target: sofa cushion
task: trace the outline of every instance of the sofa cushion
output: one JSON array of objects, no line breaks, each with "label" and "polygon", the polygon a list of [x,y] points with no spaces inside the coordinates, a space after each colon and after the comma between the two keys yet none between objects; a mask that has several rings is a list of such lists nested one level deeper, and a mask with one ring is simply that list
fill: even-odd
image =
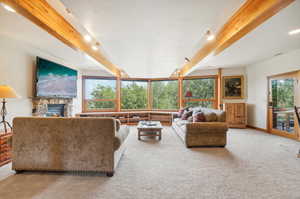
[{"label": "sofa cushion", "polygon": [[189,122],[193,122],[193,116],[189,116],[187,120]]},{"label": "sofa cushion", "polygon": [[217,117],[216,113],[212,112],[206,112],[204,113],[205,121],[208,122],[213,122],[217,121]]},{"label": "sofa cushion", "polygon": [[[226,122],[226,112],[222,110],[213,109],[209,108],[201,108],[201,111],[205,113],[204,114],[213,112],[214,113],[216,114],[217,118],[217,120],[215,121],[222,122]],[[196,108],[193,109],[196,110]]]},{"label": "sofa cushion", "polygon": [[205,122],[205,120],[206,122],[205,117],[203,112],[198,112],[194,114],[193,115],[193,122]]},{"label": "sofa cushion", "polygon": [[174,121],[175,124],[179,127],[186,125],[188,123],[190,123],[186,120],[181,120],[180,118],[176,118]]},{"label": "sofa cushion", "polygon": [[193,113],[202,112],[202,107],[194,107],[191,109],[195,112]]},{"label": "sofa cushion", "polygon": [[224,111],[219,111],[215,112],[217,115],[217,121],[220,122],[226,122],[226,112]]}]

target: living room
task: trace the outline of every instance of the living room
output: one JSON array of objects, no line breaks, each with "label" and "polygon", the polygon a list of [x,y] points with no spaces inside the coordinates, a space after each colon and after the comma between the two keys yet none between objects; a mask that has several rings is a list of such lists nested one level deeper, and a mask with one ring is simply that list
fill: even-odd
[{"label": "living room", "polygon": [[0,0],[0,89],[2,122],[0,128],[0,198],[300,198],[299,188],[300,134],[297,114],[300,103],[298,81],[300,77],[300,2],[295,0],[278,0],[262,1],[258,0],[200,1],[193,0],[181,1],[97,1],[62,0],[58,1]]}]

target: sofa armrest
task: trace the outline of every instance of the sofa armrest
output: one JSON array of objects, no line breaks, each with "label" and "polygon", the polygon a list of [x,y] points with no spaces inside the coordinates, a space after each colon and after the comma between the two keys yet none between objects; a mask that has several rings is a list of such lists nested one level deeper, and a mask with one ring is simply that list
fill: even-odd
[{"label": "sofa armrest", "polygon": [[210,133],[223,133],[227,132],[228,128],[228,127],[227,123],[223,122],[193,122],[195,123],[190,123],[186,124],[186,128],[187,134],[193,134]]},{"label": "sofa armrest", "polygon": [[127,138],[129,134],[129,127],[125,125],[122,125],[120,126],[118,131],[116,131],[114,139],[114,151],[118,150],[123,143],[124,143]]},{"label": "sofa armrest", "polygon": [[179,118],[179,113],[172,113],[172,121],[174,121],[174,119]]}]

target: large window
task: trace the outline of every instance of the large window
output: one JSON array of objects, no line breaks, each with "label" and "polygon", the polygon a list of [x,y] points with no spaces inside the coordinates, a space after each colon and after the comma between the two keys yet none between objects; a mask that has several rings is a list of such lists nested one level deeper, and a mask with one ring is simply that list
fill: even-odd
[{"label": "large window", "polygon": [[210,108],[214,108],[216,105],[216,78],[211,78],[184,79],[183,82],[183,93],[184,105],[187,106],[200,106]]},{"label": "large window", "polygon": [[85,78],[83,79],[84,83],[84,91],[83,95],[84,99],[84,110],[86,111],[101,110],[114,110],[116,107],[116,80],[114,79],[105,79],[89,78]]},{"label": "large window", "polygon": [[190,77],[184,78],[181,82],[177,79],[129,79],[131,78],[119,80],[113,78],[93,77],[83,76],[83,111],[87,112],[96,111],[115,111],[138,110],[178,110],[180,105],[184,106],[199,106],[211,108],[216,108],[217,104],[217,93],[216,82],[217,78],[215,76],[203,77]]},{"label": "large window", "polygon": [[146,109],[148,108],[148,104],[147,95],[148,97],[147,91],[148,81],[144,81],[136,80],[138,81],[132,80],[123,80],[121,83],[121,109],[125,110],[132,109]]},{"label": "large window", "polygon": [[178,93],[178,81],[176,80],[162,80],[158,81],[153,81],[151,82],[152,94],[152,109],[174,110],[175,110],[179,108],[179,104],[178,102],[179,98]]}]

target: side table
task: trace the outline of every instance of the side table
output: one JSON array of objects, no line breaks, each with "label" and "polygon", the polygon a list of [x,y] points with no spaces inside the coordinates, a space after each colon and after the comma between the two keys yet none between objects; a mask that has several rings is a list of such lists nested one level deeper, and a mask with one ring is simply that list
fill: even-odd
[{"label": "side table", "polygon": [[11,148],[12,140],[12,132],[6,132],[8,133],[0,132],[0,166],[2,166],[6,164],[11,162],[12,156],[12,146]]}]

